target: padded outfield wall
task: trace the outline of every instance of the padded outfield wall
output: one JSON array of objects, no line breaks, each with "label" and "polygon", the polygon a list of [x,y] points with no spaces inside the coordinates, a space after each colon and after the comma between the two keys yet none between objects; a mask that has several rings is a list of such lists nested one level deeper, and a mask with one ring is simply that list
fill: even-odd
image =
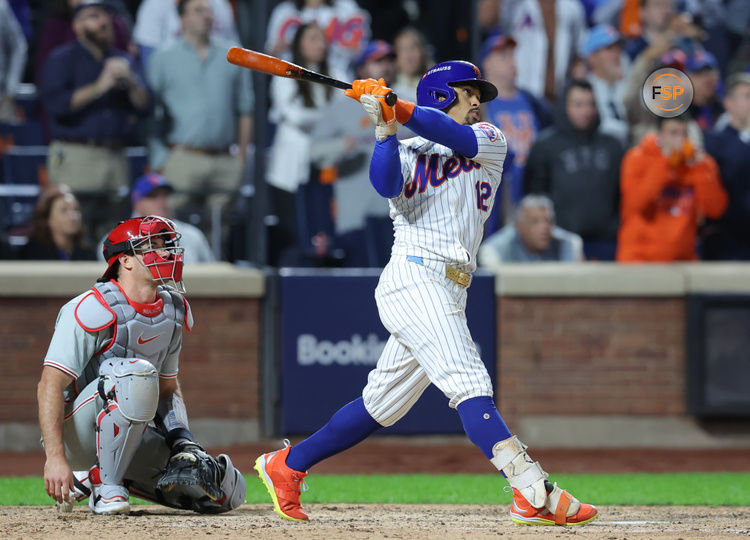
[{"label": "padded outfield wall", "polygon": [[[688,391],[688,362],[691,337],[687,330],[687,308],[693,295],[741,296],[750,293],[750,264],[705,264],[628,266],[589,263],[578,265],[508,265],[498,270],[495,282],[497,402],[510,427],[531,445],[553,447],[648,446],[677,447],[750,446],[750,436],[741,420],[733,420],[729,429],[719,430],[693,416]],[[220,264],[186,267],[185,277],[197,327],[185,338],[180,375],[194,432],[211,447],[254,441],[271,434],[279,412],[280,364],[273,326],[278,322],[276,284],[259,270]],[[0,264],[0,349],[5,376],[0,379],[0,450],[38,449],[36,385],[57,312],[62,303],[89,287],[102,269],[99,263],[40,263],[4,262]],[[321,304],[320,317],[334,319]]]}]

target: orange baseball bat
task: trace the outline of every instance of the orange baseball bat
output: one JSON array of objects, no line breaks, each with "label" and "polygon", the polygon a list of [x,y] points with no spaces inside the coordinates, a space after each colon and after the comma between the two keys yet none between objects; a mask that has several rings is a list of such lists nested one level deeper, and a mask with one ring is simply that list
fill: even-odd
[{"label": "orange baseball bat", "polygon": [[[323,84],[342,89],[352,89],[351,84],[333,78],[310,70],[278,58],[240,47],[231,47],[227,53],[227,59],[230,63],[257,71],[272,75]],[[386,103],[391,106],[396,103],[397,97],[395,93],[391,92],[385,96]]]}]

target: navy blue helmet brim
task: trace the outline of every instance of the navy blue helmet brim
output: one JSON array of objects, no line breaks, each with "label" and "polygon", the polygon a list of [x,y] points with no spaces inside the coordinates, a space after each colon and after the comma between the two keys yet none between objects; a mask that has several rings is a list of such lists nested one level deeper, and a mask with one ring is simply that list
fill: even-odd
[{"label": "navy blue helmet brim", "polygon": [[480,92],[480,102],[482,103],[490,101],[496,98],[498,94],[497,88],[491,82],[481,79],[467,79],[469,80],[452,81],[447,84],[453,87],[466,84],[474,86],[478,88]]}]

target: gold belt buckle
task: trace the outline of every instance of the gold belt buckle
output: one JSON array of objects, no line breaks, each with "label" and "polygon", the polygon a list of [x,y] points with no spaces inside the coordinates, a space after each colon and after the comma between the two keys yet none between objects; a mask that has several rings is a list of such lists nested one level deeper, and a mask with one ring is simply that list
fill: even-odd
[{"label": "gold belt buckle", "polygon": [[468,288],[471,282],[472,278],[471,274],[459,270],[448,265],[446,265],[446,277],[451,280],[463,287]]}]

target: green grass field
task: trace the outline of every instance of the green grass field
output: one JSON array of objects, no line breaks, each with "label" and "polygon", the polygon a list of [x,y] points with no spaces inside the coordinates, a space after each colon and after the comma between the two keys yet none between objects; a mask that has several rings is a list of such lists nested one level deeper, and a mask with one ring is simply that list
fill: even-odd
[{"label": "green grass field", "polygon": [[[551,479],[570,491],[581,500],[599,505],[681,505],[750,506],[750,473],[677,473],[673,474],[626,474],[556,475]],[[506,482],[496,475],[428,475],[311,475],[307,482],[311,490],[303,494],[303,503],[321,503],[468,504],[509,504],[512,496],[501,489]],[[0,477],[0,505],[5,506],[51,504],[51,500],[44,491],[42,477]],[[256,476],[247,476],[247,503],[270,503],[264,487]]]}]

